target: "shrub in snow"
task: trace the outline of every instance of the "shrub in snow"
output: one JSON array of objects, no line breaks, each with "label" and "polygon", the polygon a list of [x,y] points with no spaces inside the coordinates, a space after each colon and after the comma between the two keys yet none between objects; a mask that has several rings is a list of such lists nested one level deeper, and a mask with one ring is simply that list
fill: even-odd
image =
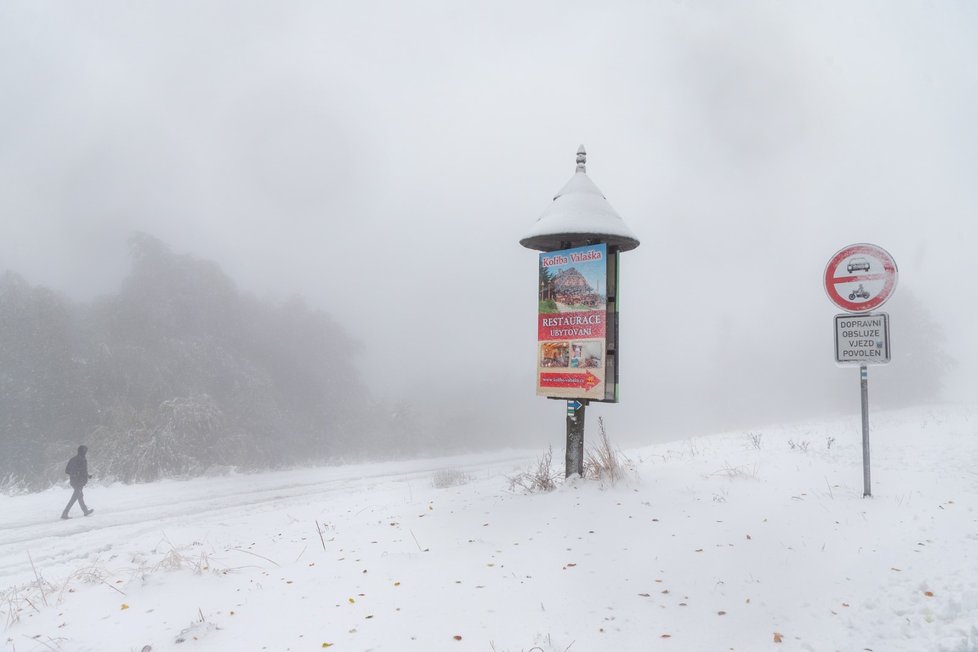
[{"label": "shrub in snow", "polygon": [[174,398],[163,401],[155,412],[147,415],[124,409],[114,414],[110,425],[101,427],[94,433],[95,447],[98,452],[98,467],[104,477],[130,482],[152,481],[162,477],[199,473],[203,469],[220,461],[222,448],[223,414],[215,401],[205,393],[196,396]]},{"label": "shrub in snow", "polygon": [[439,469],[433,474],[432,483],[435,488],[444,488],[463,485],[469,482],[470,477],[459,469],[449,468],[451,469]]}]

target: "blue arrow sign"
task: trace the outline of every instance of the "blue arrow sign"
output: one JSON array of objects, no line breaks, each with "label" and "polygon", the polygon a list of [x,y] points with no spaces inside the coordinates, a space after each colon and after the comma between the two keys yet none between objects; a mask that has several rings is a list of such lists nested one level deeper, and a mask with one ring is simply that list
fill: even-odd
[{"label": "blue arrow sign", "polygon": [[580,401],[574,400],[567,400],[567,409],[569,414],[572,414],[579,410],[584,405]]}]

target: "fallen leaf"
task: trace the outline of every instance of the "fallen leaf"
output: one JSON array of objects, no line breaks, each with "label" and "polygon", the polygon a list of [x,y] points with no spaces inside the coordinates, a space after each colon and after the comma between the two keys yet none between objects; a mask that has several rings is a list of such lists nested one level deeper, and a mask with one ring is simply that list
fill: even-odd
[{"label": "fallen leaf", "polygon": [[701,549],[697,549],[694,551],[698,553],[703,552],[703,549],[702,548]]},{"label": "fallen leaf", "polygon": [[660,638],[666,639],[671,638],[671,635],[669,634],[662,634]]},{"label": "fallen leaf", "polygon": [[128,604],[123,603],[120,608],[121,610],[125,610],[130,608]]},{"label": "fallen leaf", "polygon": [[925,596],[930,597],[934,597],[934,593],[931,591],[925,591],[924,594]]},{"label": "fallen leaf", "polygon": [[642,597],[650,597],[650,594],[648,593],[639,593],[638,595]]},{"label": "fallen leaf", "polygon": [[350,597],[349,599],[348,597],[348,601],[350,604],[354,604],[356,602],[354,598]]},{"label": "fallen leaf", "polygon": [[774,643],[781,643],[783,640],[783,635],[778,632],[774,632],[773,639]]},{"label": "fallen leaf", "polygon": [[322,648],[328,648],[332,646],[333,646],[333,644],[328,642],[323,642],[322,644]]},{"label": "fallen leaf", "polygon": [[890,570],[893,571],[898,572],[902,572],[902,570],[898,568],[894,567],[891,567]]},{"label": "fallen leaf", "polygon": [[461,641],[462,640],[462,636],[460,635],[455,635],[454,634],[453,639],[457,641]]},{"label": "fallen leaf", "polygon": [[727,612],[726,612],[722,610],[720,611],[719,611],[716,613],[720,616],[726,615]]}]

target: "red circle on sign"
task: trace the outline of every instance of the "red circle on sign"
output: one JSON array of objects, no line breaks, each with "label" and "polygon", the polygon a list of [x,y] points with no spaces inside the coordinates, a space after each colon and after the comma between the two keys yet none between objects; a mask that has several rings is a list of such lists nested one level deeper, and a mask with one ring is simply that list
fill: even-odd
[{"label": "red circle on sign", "polygon": [[[898,272],[896,264],[892,256],[883,249],[875,245],[862,243],[848,246],[837,252],[831,259],[826,267],[824,275],[824,287],[831,301],[847,312],[859,313],[871,311],[881,305],[890,298],[897,284]],[[870,289],[865,288],[864,284],[870,284]]]}]

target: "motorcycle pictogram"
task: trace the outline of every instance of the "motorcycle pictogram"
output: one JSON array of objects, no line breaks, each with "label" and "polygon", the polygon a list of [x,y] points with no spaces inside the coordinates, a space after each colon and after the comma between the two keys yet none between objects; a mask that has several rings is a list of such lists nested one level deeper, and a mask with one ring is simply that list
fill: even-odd
[{"label": "motorcycle pictogram", "polygon": [[849,300],[855,300],[856,298],[869,299],[870,295],[869,291],[865,290],[862,284],[859,284],[858,288],[849,294]]}]

